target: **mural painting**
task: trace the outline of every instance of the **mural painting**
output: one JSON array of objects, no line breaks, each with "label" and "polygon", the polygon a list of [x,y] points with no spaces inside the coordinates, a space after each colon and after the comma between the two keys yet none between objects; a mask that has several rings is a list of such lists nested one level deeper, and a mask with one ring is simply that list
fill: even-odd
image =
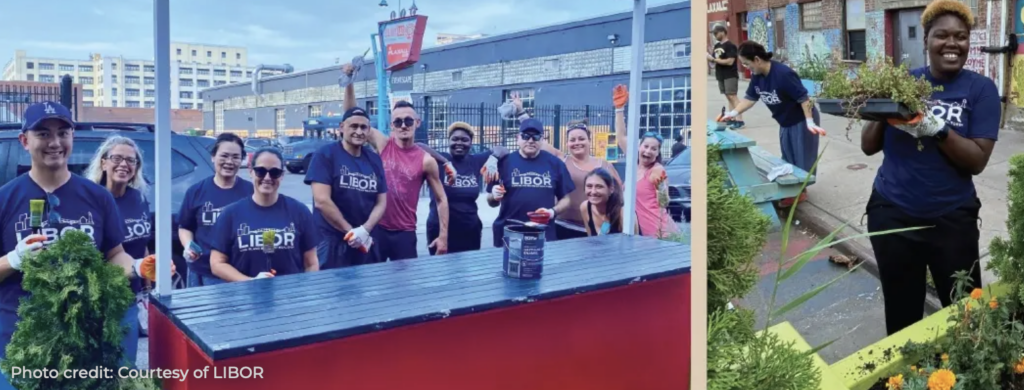
[{"label": "mural painting", "polygon": [[885,40],[884,11],[874,11],[865,13],[866,33],[866,53],[868,59],[875,58],[879,58],[885,55]]},{"label": "mural painting", "polygon": [[[796,66],[801,63],[808,54],[813,57],[826,58],[830,57],[834,51],[837,55],[844,45],[841,38],[841,30],[833,29],[814,31],[801,31],[797,28],[785,28],[785,45],[787,53],[787,60],[791,65]],[[785,26],[799,26],[799,4],[792,3],[786,6]]]},{"label": "mural painting", "polygon": [[772,30],[768,25],[768,10],[760,10],[758,11],[752,11],[748,12],[748,39],[764,45],[767,51],[773,51]]}]

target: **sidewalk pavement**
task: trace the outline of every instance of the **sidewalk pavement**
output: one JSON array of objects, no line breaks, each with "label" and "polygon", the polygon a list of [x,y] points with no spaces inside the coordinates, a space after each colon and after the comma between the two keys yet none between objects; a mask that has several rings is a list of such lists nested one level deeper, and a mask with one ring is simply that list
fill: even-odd
[{"label": "sidewalk pavement", "polygon": [[[866,157],[860,149],[860,124],[850,130],[848,140],[846,134],[847,118],[822,114],[822,127],[829,133],[820,142],[819,153],[824,152],[816,172],[817,182],[808,187],[808,200],[799,204],[796,217],[817,234],[823,236],[849,222],[839,236],[846,237],[866,232],[866,218],[862,218],[883,153]],[[983,267],[988,263],[988,246],[994,237],[1008,237],[1006,226],[1009,158],[1024,149],[1024,132],[1016,132],[1003,128],[986,170],[973,179],[981,202],[980,250],[983,268],[983,284],[994,282],[994,275]],[[737,132],[756,141],[757,145],[780,157],[779,127],[764,104],[759,103],[743,115],[745,127]],[[877,275],[877,269],[869,239],[856,239],[838,245],[840,250],[865,260],[864,268]],[[708,93],[708,114],[710,119],[716,118],[727,103],[724,96],[712,88]],[[749,83],[741,81],[739,88],[741,98]],[[717,85],[713,77],[709,77],[709,85]],[[786,213],[781,213],[779,218],[785,218]]]}]

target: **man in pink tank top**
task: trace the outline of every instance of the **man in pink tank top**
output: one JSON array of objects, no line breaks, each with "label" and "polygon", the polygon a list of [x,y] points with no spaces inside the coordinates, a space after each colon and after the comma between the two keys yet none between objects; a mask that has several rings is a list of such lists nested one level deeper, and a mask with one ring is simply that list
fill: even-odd
[{"label": "man in pink tank top", "polygon": [[[421,122],[417,113],[410,103],[400,100],[391,111],[391,133],[390,138],[374,128],[369,132],[367,140],[380,154],[384,167],[388,193],[384,215],[371,235],[379,251],[379,261],[401,260],[417,258],[417,210],[420,189],[426,181],[436,197],[441,234],[428,246],[436,249],[437,254],[447,253],[448,227],[449,216],[447,200],[440,178],[440,171],[437,161],[414,143],[414,132]],[[354,90],[351,85],[346,88],[345,106],[355,103]],[[445,166],[447,177],[455,177],[453,168],[450,163]]]}]

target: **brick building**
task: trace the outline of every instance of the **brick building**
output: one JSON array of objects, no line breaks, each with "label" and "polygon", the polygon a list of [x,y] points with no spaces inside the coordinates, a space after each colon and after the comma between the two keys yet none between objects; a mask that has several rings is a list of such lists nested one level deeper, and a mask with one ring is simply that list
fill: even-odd
[{"label": "brick building", "polygon": [[[611,106],[611,89],[617,84],[628,84],[632,20],[631,12],[612,15],[503,35],[486,37],[423,50],[417,65],[392,73],[390,81],[392,93],[419,102],[458,104],[500,104],[512,93],[519,93],[527,105]],[[261,83],[262,99],[257,101],[249,84],[234,84],[202,90],[204,129],[217,131],[239,131],[249,134],[301,130],[305,119],[341,112],[343,90],[338,85],[340,66],[335,66],[266,78]],[[659,124],[676,134],[690,125],[690,1],[649,8],[646,21],[643,96],[635,99],[643,105],[642,111],[654,106],[661,114]],[[377,87],[373,66],[366,66],[356,77],[355,91],[358,103],[375,115]],[[447,128],[446,120],[430,121],[430,131]]]},{"label": "brick building", "polygon": [[[151,108],[97,107],[83,107],[78,120],[84,122],[112,122],[135,123],[144,123],[151,124],[155,123],[155,110]],[[171,109],[171,128],[173,132],[182,133],[190,129],[201,129],[203,124],[202,111],[189,109]]]}]

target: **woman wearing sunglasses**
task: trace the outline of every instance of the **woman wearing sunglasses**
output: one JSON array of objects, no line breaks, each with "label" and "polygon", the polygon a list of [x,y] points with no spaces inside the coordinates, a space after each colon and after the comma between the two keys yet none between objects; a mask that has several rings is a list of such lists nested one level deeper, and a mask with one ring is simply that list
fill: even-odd
[{"label": "woman wearing sunglasses", "polygon": [[188,288],[222,283],[224,282],[212,273],[210,262],[210,252],[213,247],[213,228],[223,208],[239,200],[252,196],[254,189],[252,183],[237,177],[239,168],[246,155],[243,141],[237,135],[230,133],[223,133],[218,136],[211,153],[215,174],[211,177],[195,184],[187,190],[179,213],[179,221],[178,237],[184,249],[183,256],[188,263],[189,272],[187,282]]},{"label": "woman wearing sunglasses", "polygon": [[[588,235],[585,223],[579,207],[587,198],[585,187],[585,180],[588,174],[596,169],[602,168],[611,173],[615,180],[621,182],[617,172],[608,161],[592,156],[592,135],[585,120],[569,124],[569,129],[566,133],[568,152],[564,153],[542,139],[539,143],[542,150],[560,158],[566,166],[575,188],[569,195],[570,205],[564,212],[558,215],[554,223],[558,240],[584,237]],[[522,121],[530,116],[523,109],[521,99],[514,93],[511,98],[511,110],[506,106],[499,109],[502,114],[514,113]]]},{"label": "woman wearing sunglasses", "polygon": [[581,203],[579,210],[587,230],[587,235],[592,236],[622,233],[622,212],[623,202],[621,185],[617,178],[613,176],[611,172],[603,168],[598,168],[586,175],[584,189],[587,199]]},{"label": "woman wearing sunglasses", "polygon": [[[68,158],[72,155],[75,124],[68,109],[56,102],[39,102],[28,107],[23,116],[25,120],[19,139],[21,145],[31,156],[31,167],[28,173],[19,176],[0,188],[0,255],[0,296],[0,359],[3,359],[19,318],[17,312],[21,298],[28,296],[22,287],[22,264],[45,246],[60,238],[63,231],[78,230],[89,235],[100,252],[104,254],[109,262],[122,267],[129,279],[137,277],[139,266],[123,247],[126,236],[115,199],[108,190],[85,178],[72,173],[68,168]],[[32,212],[29,205],[31,200],[42,200],[46,203],[41,216]],[[12,389],[7,380],[0,380],[0,389]],[[126,360],[122,363],[129,367],[135,364]]]},{"label": "woman wearing sunglasses", "polygon": [[[315,271],[319,270],[317,251],[319,235],[313,221],[313,217],[307,206],[293,198],[278,193],[284,172],[284,160],[279,151],[273,148],[262,148],[254,153],[250,175],[255,189],[252,195],[225,208],[219,217],[214,229],[213,248],[211,255],[211,269],[218,278],[230,282],[242,281]],[[270,236],[274,237],[272,242],[263,241]]]},{"label": "woman wearing sunglasses", "polygon": [[[637,228],[642,235],[651,237],[664,238],[679,233],[679,228],[672,219],[667,209],[668,193],[666,172],[662,164],[661,148],[664,141],[662,136],[654,132],[646,132],[641,136],[639,146],[639,163],[636,182],[636,198],[635,203],[637,222]],[[626,151],[628,134],[624,112],[625,106],[628,101],[628,88],[624,85],[617,85],[613,91],[613,100],[616,108],[615,115],[615,123],[616,137],[619,148]]]}]

